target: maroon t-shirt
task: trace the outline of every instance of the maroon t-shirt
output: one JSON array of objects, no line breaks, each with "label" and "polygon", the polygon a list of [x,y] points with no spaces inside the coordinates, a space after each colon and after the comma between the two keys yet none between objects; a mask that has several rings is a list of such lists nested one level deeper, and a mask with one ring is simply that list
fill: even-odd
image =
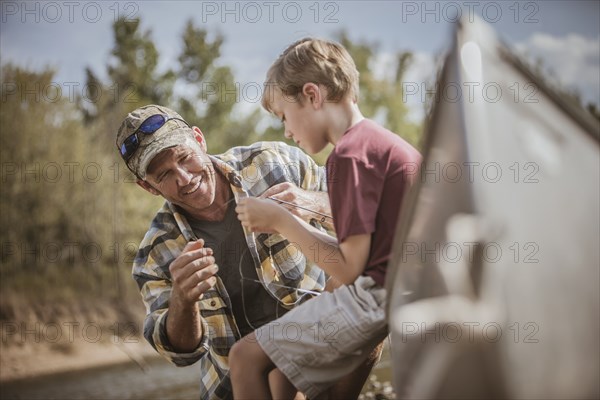
[{"label": "maroon t-shirt", "polygon": [[400,137],[370,120],[364,119],[346,131],[328,158],[326,163],[328,190],[338,242],[341,243],[350,236],[364,234],[372,234],[370,251],[364,274],[373,278],[379,285],[383,286],[402,199],[407,188],[416,178],[421,156],[417,150]]}]

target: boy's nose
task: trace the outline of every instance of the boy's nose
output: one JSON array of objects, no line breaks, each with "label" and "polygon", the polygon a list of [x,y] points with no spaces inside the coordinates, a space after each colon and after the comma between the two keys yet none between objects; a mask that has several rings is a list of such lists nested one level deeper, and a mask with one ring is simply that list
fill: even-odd
[{"label": "boy's nose", "polygon": [[287,128],[286,130],[285,128],[284,133],[285,138],[290,139],[292,139],[293,135]]}]

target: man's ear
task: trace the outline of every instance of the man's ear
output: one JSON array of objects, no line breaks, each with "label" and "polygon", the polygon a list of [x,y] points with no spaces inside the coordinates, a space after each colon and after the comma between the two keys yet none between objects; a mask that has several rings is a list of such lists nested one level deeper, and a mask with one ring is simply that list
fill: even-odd
[{"label": "man's ear", "polygon": [[193,126],[192,129],[194,132],[195,137],[202,149],[206,154],[207,151],[207,145],[203,134],[200,129],[196,126]]},{"label": "man's ear", "polygon": [[146,181],[139,179],[138,179],[136,183],[145,190],[154,195],[161,195],[161,193],[153,187]]},{"label": "man's ear", "polygon": [[302,93],[307,100],[308,100],[311,105],[317,109],[321,107],[324,100],[324,93],[318,85],[309,81],[308,83],[305,83],[302,89]]}]

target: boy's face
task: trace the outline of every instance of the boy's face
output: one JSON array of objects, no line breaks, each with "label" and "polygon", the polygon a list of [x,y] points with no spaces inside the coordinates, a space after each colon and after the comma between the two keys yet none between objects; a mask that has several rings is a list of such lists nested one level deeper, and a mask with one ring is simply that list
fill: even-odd
[{"label": "boy's face", "polygon": [[293,140],[297,145],[310,154],[315,154],[321,151],[327,144],[327,132],[321,105],[316,105],[314,99],[301,94],[302,102],[297,99],[285,95],[278,90],[274,90],[271,108],[274,114],[284,123],[285,137]]}]

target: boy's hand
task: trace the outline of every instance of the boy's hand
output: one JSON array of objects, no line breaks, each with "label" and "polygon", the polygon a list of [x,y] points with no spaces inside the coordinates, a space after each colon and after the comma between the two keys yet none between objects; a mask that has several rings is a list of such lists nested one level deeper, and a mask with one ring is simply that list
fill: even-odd
[{"label": "boy's hand", "polygon": [[277,226],[289,213],[283,208],[271,200],[255,198],[241,198],[236,207],[236,211],[243,226],[253,232],[257,232],[272,233],[277,232]]},{"label": "boy's hand", "polygon": [[[309,210],[313,210],[324,214],[331,215],[331,211],[329,203],[329,199],[326,192],[317,192],[305,190],[289,182],[284,182],[273,186],[266,190],[260,197],[264,199],[271,197],[276,200],[281,200],[286,202],[295,204]],[[306,221],[312,218],[319,218],[319,215],[300,208],[282,205],[293,214]]]}]

